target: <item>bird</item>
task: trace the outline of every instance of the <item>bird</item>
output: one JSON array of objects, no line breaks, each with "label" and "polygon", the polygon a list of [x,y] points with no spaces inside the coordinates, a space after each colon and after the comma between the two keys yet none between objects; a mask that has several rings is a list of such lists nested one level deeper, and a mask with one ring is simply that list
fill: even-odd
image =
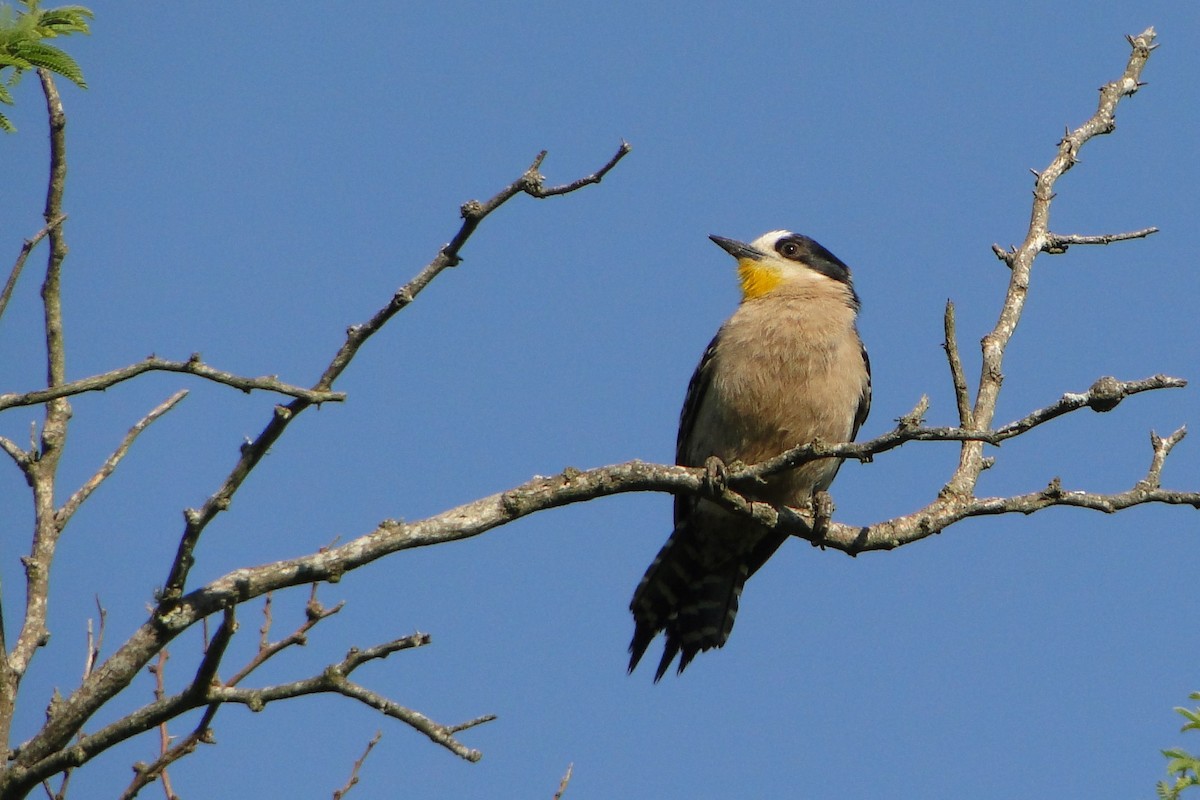
[{"label": "bird", "polygon": [[[748,243],[714,235],[708,237],[736,260],[742,300],[705,350],[686,390],[676,444],[676,464],[713,470],[736,461],[751,465],[813,440],[836,443],[852,441],[869,413],[871,401],[870,363],[856,325],[860,302],[846,264],[812,238],[785,230],[773,230]],[[789,537],[694,496],[676,495],[673,531],[637,586],[630,604],[635,624],[628,670],[631,674],[658,633],[665,633],[665,648],[653,681],[660,681],[678,654],[680,674],[699,652],[723,646],[731,633],[743,585]],[[810,462],[773,476],[742,494],[753,500],[812,509],[815,493],[828,490],[842,462],[831,458]]]}]

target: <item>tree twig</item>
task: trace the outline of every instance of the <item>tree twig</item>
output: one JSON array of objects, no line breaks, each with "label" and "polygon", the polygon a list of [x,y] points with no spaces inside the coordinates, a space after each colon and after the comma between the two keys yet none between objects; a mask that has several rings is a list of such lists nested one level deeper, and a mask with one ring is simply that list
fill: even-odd
[{"label": "tree twig", "polygon": [[187,390],[180,390],[153,409],[130,429],[119,445],[87,482],[74,492],[57,512],[58,527],[64,526],[82,504],[115,470],[130,448],[137,436],[156,420],[176,406],[187,394]]},{"label": "tree twig", "polygon": [[34,785],[44,777],[84,763],[95,755],[131,737],[152,729],[194,708],[209,706],[206,715],[210,718],[215,708],[226,703],[238,703],[258,711],[270,703],[311,694],[334,693],[355,699],[409,725],[466,760],[478,760],[480,755],[457,741],[453,734],[463,729],[489,721],[495,717],[482,717],[459,726],[447,726],[434,722],[418,712],[406,708],[349,681],[348,677],[355,669],[371,661],[386,658],[393,653],[426,645],[431,640],[427,634],[416,633],[405,637],[361,650],[352,648],[341,662],[328,666],[320,673],[307,679],[255,689],[246,689],[222,685],[199,686],[196,682],[176,695],[162,697],[93,733],[81,736],[71,747],[58,750],[31,769],[12,763],[2,776],[5,791],[19,791]]},{"label": "tree twig", "polygon": [[293,646],[307,644],[307,633],[323,620],[340,612],[345,607],[345,600],[330,608],[325,608],[316,600],[317,584],[313,583],[310,598],[306,606],[306,620],[301,626],[284,638],[272,643],[268,639],[270,624],[270,597],[264,607],[264,625],[260,632],[260,644],[255,656],[225,684],[229,686],[236,686],[260,666],[283,650]]},{"label": "tree twig", "polygon": [[247,393],[256,390],[268,391],[305,400],[313,404],[345,401],[345,393],[307,389],[282,382],[275,376],[245,377],[217,369],[204,363],[198,354],[193,354],[187,361],[176,361],[150,356],[136,363],[97,375],[30,392],[0,394],[0,411],[13,407],[35,405],[60,398],[96,391],[102,391],[142,374],[155,371],[191,374],[216,383],[227,385]]},{"label": "tree twig", "polygon": [[548,187],[543,187],[544,179],[540,172],[540,166],[546,155],[546,151],[542,151],[536,159],[530,170],[526,173],[529,183],[523,190],[535,198],[546,198],[572,192],[585,186],[593,184],[599,184],[605,175],[614,168],[621,159],[630,152],[631,146],[626,142],[622,141],[616,153],[606,164],[594,173],[563,185]]},{"label": "tree twig", "polygon": [[970,402],[966,379],[957,343],[955,310],[953,302],[947,299],[944,315],[944,348],[946,352],[951,375],[960,427],[970,429],[974,427]]},{"label": "tree twig", "polygon": [[93,633],[93,623],[89,618],[87,626],[87,653],[82,678],[86,679],[91,673],[102,649],[106,626],[107,613],[100,601],[99,595],[94,598],[98,616],[98,621],[95,633]]},{"label": "tree twig", "polygon": [[870,461],[876,455],[896,448],[910,441],[956,441],[997,445],[1064,414],[1084,408],[1105,412],[1112,410],[1126,397],[1146,391],[1187,387],[1187,380],[1157,374],[1149,378],[1124,382],[1108,376],[1096,380],[1086,393],[1066,393],[1055,403],[1032,412],[1022,418],[993,430],[968,430],[950,427],[923,427],[918,424],[923,411],[917,411],[902,418],[895,429],[866,442],[826,445],[822,443],[803,444],[758,464],[729,472],[729,482],[754,481],[820,458],[839,457]]},{"label": "tree twig", "polygon": [[1113,234],[1091,235],[1068,234],[1064,235],[1048,232],[1042,251],[1052,254],[1062,254],[1072,245],[1106,245],[1116,242],[1148,237],[1160,231],[1157,227],[1149,227],[1135,231]]},{"label": "tree twig", "polygon": [[[1062,235],[1047,231],[1040,251],[1052,254],[1063,254],[1072,245],[1106,245],[1116,242],[1148,237],[1160,231],[1156,226],[1124,233],[1093,235],[1067,234]],[[1014,246],[1007,250],[994,243],[991,248],[996,256],[1010,266],[1017,253],[1017,248]],[[1034,171],[1035,176],[1041,174]]]},{"label": "tree twig", "polygon": [[382,735],[382,730],[378,730],[366,746],[362,754],[353,764],[350,776],[342,787],[334,791],[332,796],[334,800],[342,800],[345,796],[353,787],[359,783],[359,775],[363,765],[371,752],[381,739]]},{"label": "tree twig", "polygon": [[[207,712],[199,724],[186,736],[172,743],[167,739],[160,739],[160,755],[150,764],[139,762],[133,765],[134,777],[119,797],[119,800],[132,800],[144,787],[161,778],[164,794],[168,800],[178,800],[178,796],[174,793],[170,777],[167,771],[172,764],[195,751],[200,743],[212,743],[211,731],[208,726],[209,718]],[[165,736],[166,723],[159,725]]]},{"label": "tree twig", "polygon": [[[486,202],[470,201],[461,206],[462,224],[458,232],[416,276],[396,292],[388,302],[365,323],[351,326],[344,342],[314,386],[313,391],[329,391],[335,381],[348,366],[363,344],[397,313],[409,305],[422,290],[441,272],[461,262],[461,249],[479,225],[490,213],[517,194],[525,193],[535,197],[549,196],[541,186],[540,165],[545,156],[544,152],[538,155],[533,164],[523,175]],[[185,512],[185,527],[161,594],[161,605],[164,610],[182,595],[187,576],[194,561],[194,550],[204,529],[213,518],[227,507],[246,478],[295,417],[311,405],[311,401],[298,397],[285,406],[277,406],[271,419],[256,438],[242,447],[239,459],[218,490],[198,509],[190,509]],[[630,151],[623,141],[616,154],[600,171],[582,180],[576,188],[598,180]],[[555,189],[555,195],[573,191],[569,185]]]},{"label": "tree twig", "polygon": [[32,237],[24,241],[4,287],[0,292],[0,317],[2,317],[10,298],[28,257],[37,244],[49,234],[52,229],[56,228],[66,220],[67,215],[61,213],[50,221]]},{"label": "tree twig", "polygon": [[559,785],[553,797],[553,800],[561,800],[571,779],[573,772],[573,763],[568,765],[565,773],[560,781]]},{"label": "tree twig", "polygon": [[0,449],[2,449],[11,457],[18,467],[24,472],[26,471],[29,459],[28,454],[23,450],[14,442],[6,437],[0,437]]},{"label": "tree twig", "polygon": [[1150,467],[1145,478],[1139,482],[1138,487],[1150,490],[1158,490],[1161,485],[1161,473],[1167,457],[1173,448],[1186,436],[1187,430],[1185,426],[1179,428],[1166,439],[1162,439],[1152,430],[1150,434],[1150,438],[1153,454]]},{"label": "tree twig", "polygon": [[[172,744],[166,732],[166,718],[160,725],[160,755],[150,764],[139,763],[134,765],[134,778],[121,796],[121,800],[129,800],[137,795],[141,789],[161,776],[165,791],[172,796],[166,768],[195,751],[200,744],[214,742],[212,724],[221,703],[211,702],[190,733]],[[306,620],[297,631],[277,643],[271,644],[268,638],[271,625],[271,594],[267,595],[264,605],[264,622],[260,632],[260,646],[254,658],[224,685],[233,687],[264,662],[292,644],[304,644],[306,632],[324,619],[340,611],[344,603],[340,603],[332,609],[324,609],[316,599],[317,587],[314,583],[306,609]],[[196,695],[206,696],[216,678],[217,669],[237,628],[232,606],[225,610],[223,622],[205,648],[204,658],[188,691]],[[156,701],[163,701],[163,694],[161,690],[155,693]]]},{"label": "tree twig", "polygon": [[[1111,132],[1115,127],[1115,108],[1122,98],[1134,94],[1140,85],[1140,76],[1152,50],[1155,33],[1152,27],[1135,37],[1128,38],[1132,49],[1122,77],[1101,87],[1099,104],[1095,113],[1078,128],[1065,134],[1060,141],[1057,154],[1043,171],[1035,173],[1034,199],[1028,231],[1023,242],[1004,257],[1010,269],[1009,283],[995,327],[982,338],[982,365],[973,413],[974,426],[985,429],[991,426],[1002,381],[1004,354],[1020,320],[1029,288],[1032,266],[1037,255],[1045,250],[1049,241],[1049,217],[1056,181],[1076,163],[1080,147],[1096,136]],[[958,467],[943,491],[966,497],[972,493],[985,463],[982,456],[982,443],[967,441],[962,445]]]}]

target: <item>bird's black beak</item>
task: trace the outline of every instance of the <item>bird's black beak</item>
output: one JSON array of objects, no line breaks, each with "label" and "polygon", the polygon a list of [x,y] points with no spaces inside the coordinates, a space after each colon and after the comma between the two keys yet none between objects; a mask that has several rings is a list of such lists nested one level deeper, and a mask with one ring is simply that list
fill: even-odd
[{"label": "bird's black beak", "polygon": [[761,260],[765,258],[765,254],[753,247],[745,243],[735,240],[715,235],[710,235],[709,238],[728,253],[738,260],[742,259]]}]

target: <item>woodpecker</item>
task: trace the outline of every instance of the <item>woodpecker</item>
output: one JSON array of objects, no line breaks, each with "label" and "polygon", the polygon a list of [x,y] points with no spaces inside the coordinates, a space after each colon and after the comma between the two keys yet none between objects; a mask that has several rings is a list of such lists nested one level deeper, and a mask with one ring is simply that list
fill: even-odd
[{"label": "woodpecker", "polygon": [[[852,441],[867,416],[871,400],[870,364],[855,324],[860,304],[847,265],[813,239],[783,229],[766,233],[749,244],[714,235],[709,238],[736,259],[742,297],[739,306],[708,345],[688,385],[677,438],[676,464],[700,468],[714,455],[726,464],[736,461],[751,465],[816,439],[829,443]],[[678,653],[680,674],[697,653],[724,645],[732,629],[743,585],[788,538],[704,500],[680,495],[675,498],[673,532],[646,571],[629,604],[636,626],[629,649],[631,674],[657,633],[665,632],[665,649],[654,679],[659,682]],[[821,459],[768,478],[765,484],[745,491],[748,498],[773,504],[812,508],[814,493],[829,488],[840,466],[840,459]]]}]

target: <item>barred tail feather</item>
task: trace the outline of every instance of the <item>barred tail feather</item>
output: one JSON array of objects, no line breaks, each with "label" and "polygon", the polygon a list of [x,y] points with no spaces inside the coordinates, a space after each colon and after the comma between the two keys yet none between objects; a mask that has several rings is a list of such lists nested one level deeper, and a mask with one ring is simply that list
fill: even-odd
[{"label": "barred tail feather", "polygon": [[665,632],[664,652],[655,674],[655,682],[663,677],[677,654],[681,656],[677,670],[680,674],[699,652],[723,646],[730,635],[738,608],[739,598],[746,580],[762,565],[782,542],[783,538],[771,535],[756,542],[753,529],[745,531],[744,545],[753,545],[733,553],[717,536],[702,537],[686,519],[676,529],[650,566],[635,592],[630,606],[635,622],[635,632],[631,641],[629,671],[633,671],[658,633]]}]

